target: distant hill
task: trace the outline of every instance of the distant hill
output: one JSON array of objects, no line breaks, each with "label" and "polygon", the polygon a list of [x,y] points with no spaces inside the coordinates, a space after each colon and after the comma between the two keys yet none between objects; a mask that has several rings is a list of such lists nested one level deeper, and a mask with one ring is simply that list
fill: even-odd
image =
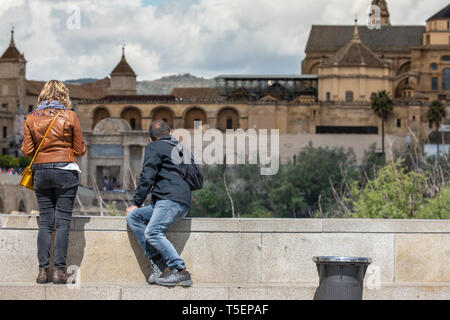
[{"label": "distant hill", "polygon": [[97,81],[99,79],[89,78],[81,78],[83,79],[69,80],[64,81],[64,83],[71,84],[78,84],[80,85],[86,83],[92,83]]},{"label": "distant hill", "polygon": [[151,81],[138,81],[137,88],[138,94],[170,94],[173,88],[180,87],[215,87],[215,80],[211,79],[200,78],[189,74],[182,74],[178,75],[174,75],[163,77],[159,79]]},{"label": "distant hill", "polygon": [[[215,80],[195,76],[187,73],[188,74],[183,74],[167,76],[162,78],[150,81],[137,81],[137,90],[138,94],[170,94],[173,88],[180,87],[215,87]],[[81,78],[83,79],[67,80],[63,82],[71,84],[78,84],[91,83],[97,81],[97,79],[89,78]]]}]

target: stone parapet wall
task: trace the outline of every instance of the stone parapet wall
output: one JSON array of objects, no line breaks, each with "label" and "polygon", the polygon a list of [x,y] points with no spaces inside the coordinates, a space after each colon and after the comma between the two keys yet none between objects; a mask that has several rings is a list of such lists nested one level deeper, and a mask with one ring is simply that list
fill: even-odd
[{"label": "stone parapet wall", "polygon": [[[169,237],[185,260],[195,283],[240,284],[276,284],[280,285],[317,284],[318,278],[316,267],[311,257],[320,255],[365,256],[373,259],[366,276],[366,285],[374,288],[378,285],[391,286],[412,284],[450,283],[450,269],[448,265],[450,258],[450,220],[422,220],[285,219],[207,219],[196,218],[182,220],[171,229]],[[128,229],[124,217],[75,217],[72,222],[68,258],[68,265],[80,266],[81,282],[94,284],[121,283],[137,283],[144,284],[149,273],[149,263],[142,253],[132,233]],[[0,282],[24,283],[34,282],[38,268],[36,253],[37,229],[37,217],[0,215]]]}]

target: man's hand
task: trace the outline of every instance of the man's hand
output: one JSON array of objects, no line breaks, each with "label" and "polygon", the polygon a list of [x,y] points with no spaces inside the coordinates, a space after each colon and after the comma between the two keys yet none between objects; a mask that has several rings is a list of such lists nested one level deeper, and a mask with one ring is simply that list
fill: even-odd
[{"label": "man's hand", "polygon": [[125,213],[125,217],[126,216],[131,212],[137,209],[138,209],[138,207],[133,205],[131,206],[130,206],[126,209]]}]

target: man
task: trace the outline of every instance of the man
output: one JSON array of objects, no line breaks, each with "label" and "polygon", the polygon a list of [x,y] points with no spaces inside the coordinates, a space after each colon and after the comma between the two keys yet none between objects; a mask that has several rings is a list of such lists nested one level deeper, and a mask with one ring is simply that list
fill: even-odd
[{"label": "man", "polygon": [[[151,284],[170,286],[180,285],[185,286],[192,286],[191,277],[185,266],[184,262],[166,236],[168,229],[177,221],[187,215],[191,202],[191,189],[183,177],[182,169],[173,163],[171,156],[174,142],[177,143],[171,135],[172,133],[167,123],[161,119],[152,123],[149,130],[151,143],[146,148],[142,171],[139,179],[139,183],[134,196],[134,204],[126,209],[127,222],[142,249],[151,262],[152,273],[147,281]],[[150,191],[152,192],[152,203],[147,206],[140,208]],[[167,264],[171,271],[167,276],[163,277],[163,272]]]}]

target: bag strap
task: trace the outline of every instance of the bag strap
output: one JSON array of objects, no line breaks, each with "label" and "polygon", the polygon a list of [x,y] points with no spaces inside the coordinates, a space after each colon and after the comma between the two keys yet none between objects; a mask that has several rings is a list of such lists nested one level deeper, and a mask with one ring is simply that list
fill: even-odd
[{"label": "bag strap", "polygon": [[58,117],[61,113],[61,111],[59,111],[52,121],[46,132],[39,145],[28,167],[31,168],[31,166],[33,163],[43,143],[43,142],[48,134],[51,128]]}]

